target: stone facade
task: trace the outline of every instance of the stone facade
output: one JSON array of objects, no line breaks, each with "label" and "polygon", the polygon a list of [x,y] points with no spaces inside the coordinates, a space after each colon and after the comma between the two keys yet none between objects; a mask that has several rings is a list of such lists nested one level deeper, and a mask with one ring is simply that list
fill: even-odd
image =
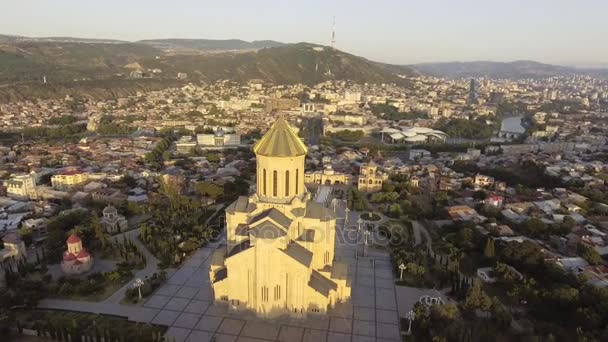
[{"label": "stone facade", "polygon": [[333,212],[320,204],[314,203],[304,185],[304,161],[307,149],[284,119],[280,118],[254,148],[257,160],[257,184],[256,193],[248,197],[242,196],[226,209],[226,234],[227,244],[219,247],[212,256],[210,277],[216,303],[223,303],[236,310],[250,311],[267,318],[288,315],[294,317],[305,317],[310,314],[322,314],[339,302],[349,300],[351,291],[347,264],[334,260],[335,226],[336,219]]},{"label": "stone facade", "polygon": [[128,223],[126,219],[123,215],[119,215],[117,210],[114,206],[110,205],[103,209],[102,214],[101,223],[105,230],[110,234],[122,232],[128,228]]},{"label": "stone facade", "polygon": [[326,165],[322,171],[318,171],[310,172],[305,173],[305,183],[312,183],[325,185],[342,184],[351,185],[353,182],[353,175],[337,172],[330,165]]},{"label": "stone facade", "polygon": [[93,259],[87,250],[83,248],[81,239],[77,235],[73,234],[67,239],[67,251],[64,252],[63,259],[61,266],[62,271],[67,274],[80,274],[89,271],[93,264]]},{"label": "stone facade", "polygon": [[358,190],[364,192],[375,192],[381,190],[384,182],[388,179],[388,175],[377,170],[377,165],[372,161],[367,164],[361,166],[360,170],[360,174],[358,180]]}]

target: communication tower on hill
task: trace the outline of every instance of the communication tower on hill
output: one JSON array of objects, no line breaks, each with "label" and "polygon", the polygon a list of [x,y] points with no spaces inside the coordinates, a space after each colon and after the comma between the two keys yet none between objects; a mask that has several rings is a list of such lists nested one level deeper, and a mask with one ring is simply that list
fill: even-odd
[{"label": "communication tower on hill", "polygon": [[335,46],[336,41],[335,38],[335,15],[333,18],[332,32],[331,35],[331,39],[330,44],[333,49]]}]

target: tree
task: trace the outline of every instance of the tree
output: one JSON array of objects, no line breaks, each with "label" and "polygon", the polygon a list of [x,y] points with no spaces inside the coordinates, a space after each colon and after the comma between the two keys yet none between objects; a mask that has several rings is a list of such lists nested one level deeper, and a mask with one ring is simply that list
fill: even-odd
[{"label": "tree", "polygon": [[196,183],[195,188],[198,193],[202,196],[206,196],[210,197],[214,199],[218,199],[224,195],[224,187],[215,183],[207,181],[203,181],[205,182],[200,182]]},{"label": "tree", "polygon": [[415,276],[421,276],[425,274],[426,270],[424,266],[416,264],[417,263],[411,262],[406,265],[406,267],[407,273],[411,274]]},{"label": "tree", "polygon": [[513,271],[513,269],[506,264],[505,263],[497,262],[497,263],[494,269],[494,272],[499,282],[510,285],[520,278],[518,274]]},{"label": "tree", "polygon": [[18,233],[25,245],[29,247],[31,245],[32,241],[32,233],[31,229],[24,227],[23,227],[18,230]]},{"label": "tree", "polygon": [[480,200],[478,201],[485,200],[487,196],[487,194],[486,192],[482,190],[478,190],[473,193],[473,198],[476,200]]},{"label": "tree", "polygon": [[593,248],[584,244],[580,243],[577,248],[578,254],[590,264],[593,265],[598,265],[602,263],[603,261],[601,255]]},{"label": "tree", "polygon": [[439,305],[432,305],[430,311],[430,315],[432,320],[448,321],[452,321],[457,318],[458,312],[458,308],[455,303],[450,302],[445,304]]},{"label": "tree", "polygon": [[91,219],[90,228],[93,232],[95,238],[101,245],[102,249],[104,249],[108,246],[110,242],[110,238],[108,233],[105,230],[101,224],[98,217],[96,215],[92,215]]},{"label": "tree", "polygon": [[485,311],[489,311],[492,305],[492,301],[490,297],[485,293],[481,287],[481,282],[477,279],[475,279],[472,286],[468,291],[465,299],[464,308],[470,311],[478,310]]},{"label": "tree", "polygon": [[526,221],[525,226],[526,231],[530,234],[534,236],[540,236],[546,233],[547,229],[547,226],[541,219],[537,218],[530,218],[530,219]]},{"label": "tree", "polygon": [[488,238],[485,245],[484,254],[486,258],[494,258],[495,256],[495,248],[494,241],[492,238]]}]

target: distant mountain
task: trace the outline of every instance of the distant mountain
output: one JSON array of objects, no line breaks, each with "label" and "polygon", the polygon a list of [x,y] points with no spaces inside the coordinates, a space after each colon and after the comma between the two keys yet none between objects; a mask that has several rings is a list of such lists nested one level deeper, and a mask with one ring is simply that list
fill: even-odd
[{"label": "distant mountain", "polygon": [[148,45],[128,43],[96,43],[18,40],[6,42],[0,41],[0,85],[5,83],[39,81],[45,76],[50,81],[58,82],[72,81],[76,79],[104,79],[128,72],[123,66],[148,58],[153,59],[160,51]]},{"label": "distant mountain", "polygon": [[[187,82],[202,80],[211,82],[221,79],[240,81],[256,79],[282,84],[302,83],[311,85],[329,80],[351,80],[356,82],[409,84],[402,76],[418,75],[412,68],[375,62],[328,47],[305,43],[292,44],[266,48],[206,53],[199,51],[166,52],[149,44],[114,41],[110,42],[87,42],[73,38],[45,40],[0,36],[0,100],[9,101],[16,99],[28,98],[28,94],[42,96],[46,88],[50,94],[56,90],[64,94],[71,86],[81,89],[96,89],[95,94],[113,93],[110,87],[120,80],[127,80],[132,71],[139,70],[154,78],[154,82],[148,80],[120,82],[121,93],[129,93],[128,87],[143,89],[137,85],[146,83],[146,87],[160,88],[165,79],[166,84],[176,85],[176,73],[188,73]],[[247,43],[240,46],[267,46],[268,41]],[[49,82],[42,87],[43,77]],[[60,83],[60,87],[50,86]],[[219,48],[226,45],[214,45]]]},{"label": "distant mountain", "polygon": [[244,81],[252,79],[260,79],[277,83],[296,83],[313,84],[329,80],[350,80],[358,82],[381,83],[406,83],[392,68],[399,70],[401,75],[414,75],[413,71],[407,67],[391,66],[375,62],[328,47],[306,43],[300,43],[242,53],[222,53],[205,55],[189,54],[191,55],[177,54],[166,55],[158,59],[146,61],[143,65],[149,68],[186,72],[191,76],[210,81],[221,79],[230,79],[238,81]]},{"label": "distant mountain", "polygon": [[541,78],[557,76],[588,75],[598,77],[608,77],[608,70],[604,69],[585,69],[546,64],[532,61],[497,62],[485,61],[477,61],[473,62],[457,62],[435,63],[426,63],[411,65],[409,66],[423,74],[440,77],[453,78],[484,77],[510,79],[533,78]]},{"label": "distant mountain", "polygon": [[198,39],[156,39],[152,40],[143,40],[136,42],[139,43],[150,45],[161,50],[209,51],[227,51],[250,50],[254,50],[266,48],[285,46],[285,43],[269,40],[265,40],[248,42],[243,40],[234,39],[224,40]]},{"label": "distant mountain", "polygon": [[67,42],[76,43],[103,43],[107,44],[118,43],[129,43],[126,41],[111,39],[102,39],[88,38],[66,37],[32,37],[9,35],[0,35],[0,43],[4,43],[11,42],[9,43],[20,42],[48,42],[69,43]]}]

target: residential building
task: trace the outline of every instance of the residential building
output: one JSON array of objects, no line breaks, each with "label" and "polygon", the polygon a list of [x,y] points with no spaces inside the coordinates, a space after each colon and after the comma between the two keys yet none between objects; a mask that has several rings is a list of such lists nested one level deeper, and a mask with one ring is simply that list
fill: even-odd
[{"label": "residential building", "polygon": [[357,184],[358,184],[358,190],[365,192],[375,192],[381,190],[384,182],[388,179],[388,175],[382,172],[378,171],[378,167],[372,160],[366,164],[361,166]]},{"label": "residential building", "polygon": [[79,186],[83,186],[89,179],[88,173],[83,172],[79,170],[68,170],[63,172],[56,174],[51,177],[51,182],[52,186],[55,190],[64,191],[68,191],[74,188]]},{"label": "residential building", "polygon": [[24,175],[17,175],[12,177],[8,180],[3,183],[6,189],[7,196],[16,199],[23,200],[36,198],[36,185],[35,176],[31,174],[26,174]]}]

